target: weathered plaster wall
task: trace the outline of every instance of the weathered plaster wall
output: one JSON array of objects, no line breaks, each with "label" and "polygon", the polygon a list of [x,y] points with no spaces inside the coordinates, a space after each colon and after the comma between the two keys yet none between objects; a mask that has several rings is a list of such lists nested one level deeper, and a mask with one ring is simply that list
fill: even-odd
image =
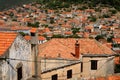
[{"label": "weathered plaster wall", "polygon": [[[109,70],[109,74],[111,74],[115,71],[113,71],[114,67],[112,65],[113,65],[113,60],[114,59],[110,59],[107,57],[90,57],[92,58],[88,57],[84,57],[86,58],[83,58],[83,70],[82,77],[87,79],[90,78],[94,78],[100,76],[106,76],[108,74],[108,70]],[[98,60],[97,63],[97,70],[91,70],[91,60]],[[110,67],[108,69],[108,65],[112,67]],[[111,66],[110,64],[111,64],[112,64]],[[111,69],[110,70],[110,68],[111,68]]]},{"label": "weathered plaster wall", "polygon": [[18,36],[15,40],[14,42],[9,49],[9,58],[21,59],[19,60],[12,60],[8,59],[9,63],[13,66],[12,67],[5,62],[2,67],[3,73],[4,71],[5,79],[2,80],[17,80],[17,71],[16,73],[17,69],[17,65],[20,63],[22,63],[22,65],[23,71],[22,69],[23,76],[23,80],[25,80],[29,77],[31,76],[31,68],[32,62],[24,61],[21,60],[32,60],[31,47],[31,46],[22,36]]},{"label": "weathered plaster wall", "polygon": [[[52,59],[48,58],[50,59],[44,59],[46,58],[43,59],[42,57],[41,62],[41,71],[43,72],[47,70],[49,70],[60,67],[67,65],[70,65],[78,61],[64,59],[59,59],[55,58],[57,59],[53,58],[54,59],[50,58]],[[39,63],[38,65],[40,66]]]},{"label": "weathered plaster wall", "polygon": [[[53,75],[57,74],[58,76],[58,80],[80,80],[80,76],[81,78],[80,73],[81,75],[80,69],[81,65],[79,64],[81,63],[77,64],[65,67],[55,70],[50,71],[41,75],[42,79],[43,80],[52,80],[52,75]],[[68,70],[72,70],[72,78],[68,79],[67,78],[67,72]]]}]

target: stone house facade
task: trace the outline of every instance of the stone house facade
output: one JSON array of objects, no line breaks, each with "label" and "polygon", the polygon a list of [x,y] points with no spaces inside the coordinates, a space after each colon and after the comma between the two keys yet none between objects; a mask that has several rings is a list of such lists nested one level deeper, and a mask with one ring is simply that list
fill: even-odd
[{"label": "stone house facade", "polygon": [[30,62],[32,59],[31,49],[31,45],[19,34],[11,32],[1,32],[0,35],[0,54],[1,54],[0,56],[2,60],[0,62],[1,62],[0,67],[0,80],[25,80],[32,75],[31,68],[32,70],[32,62]]},{"label": "stone house facade", "polygon": [[38,54],[40,61],[41,59],[41,65],[39,65],[38,71],[40,70],[42,72],[38,72],[42,79],[43,80],[78,80],[83,79],[87,80],[92,78],[93,79],[97,77],[106,76],[110,74],[114,74],[114,57],[116,53],[112,51],[112,50],[105,46],[93,39],[87,39],[85,38],[76,40],[72,38],[68,38],[66,39],[53,39],[41,45],[39,45],[39,56]]}]

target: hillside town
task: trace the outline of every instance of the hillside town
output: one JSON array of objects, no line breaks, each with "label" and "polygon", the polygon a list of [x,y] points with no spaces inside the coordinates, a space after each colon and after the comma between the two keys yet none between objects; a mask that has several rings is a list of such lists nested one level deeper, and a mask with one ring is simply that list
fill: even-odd
[{"label": "hillside town", "polygon": [[114,8],[103,7],[94,9],[89,8],[85,9],[81,9],[79,6],[73,5],[69,8],[64,8],[55,10],[46,8],[42,5],[37,3],[31,3],[27,4],[6,10],[0,11],[0,61],[0,80],[120,80],[120,13]]}]

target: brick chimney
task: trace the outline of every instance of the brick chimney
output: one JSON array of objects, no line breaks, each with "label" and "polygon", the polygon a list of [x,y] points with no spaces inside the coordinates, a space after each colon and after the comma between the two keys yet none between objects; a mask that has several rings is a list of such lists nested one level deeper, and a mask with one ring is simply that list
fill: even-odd
[{"label": "brick chimney", "polygon": [[78,58],[80,57],[79,46],[78,40],[76,40],[75,47],[75,57]]}]

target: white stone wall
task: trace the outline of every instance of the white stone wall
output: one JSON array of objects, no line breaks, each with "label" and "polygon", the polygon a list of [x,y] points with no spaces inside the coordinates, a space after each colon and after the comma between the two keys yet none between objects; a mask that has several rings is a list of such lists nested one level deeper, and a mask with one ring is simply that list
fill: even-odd
[{"label": "white stone wall", "polygon": [[12,66],[12,67],[5,62],[2,67],[3,73],[2,73],[4,77],[5,74],[5,78],[2,79],[5,80],[17,80],[17,71],[16,73],[17,69],[18,68],[16,68],[19,63],[22,63],[22,70],[23,68],[22,72],[23,78],[22,80],[26,80],[27,78],[31,76],[32,72],[31,74],[32,70],[32,67],[31,69],[32,63],[33,62],[23,61],[24,60],[29,60],[30,61],[31,60],[32,61],[31,46],[23,37],[19,35],[15,40],[9,49],[8,54],[9,52],[9,58],[20,59],[18,60],[13,60],[7,59]]},{"label": "white stone wall", "polygon": [[[80,80],[81,76],[80,67],[81,67],[80,63],[78,64],[77,64],[65,67],[58,69],[50,71],[41,75],[42,79],[43,80],[52,80],[52,75],[53,75],[57,74],[58,76],[58,80]],[[72,78],[68,79],[67,76],[67,72],[68,70],[72,70]]]},{"label": "white stone wall", "polygon": [[[84,57],[86,58],[83,58],[83,70],[82,77],[87,79],[90,78],[94,78],[100,76],[106,76],[109,72],[109,74],[113,74],[114,71],[113,68],[114,70],[113,59],[110,58],[112,57],[90,57],[92,58],[88,57]],[[97,63],[97,70],[91,70],[91,60],[98,60]],[[108,66],[109,64],[109,68]]]}]

